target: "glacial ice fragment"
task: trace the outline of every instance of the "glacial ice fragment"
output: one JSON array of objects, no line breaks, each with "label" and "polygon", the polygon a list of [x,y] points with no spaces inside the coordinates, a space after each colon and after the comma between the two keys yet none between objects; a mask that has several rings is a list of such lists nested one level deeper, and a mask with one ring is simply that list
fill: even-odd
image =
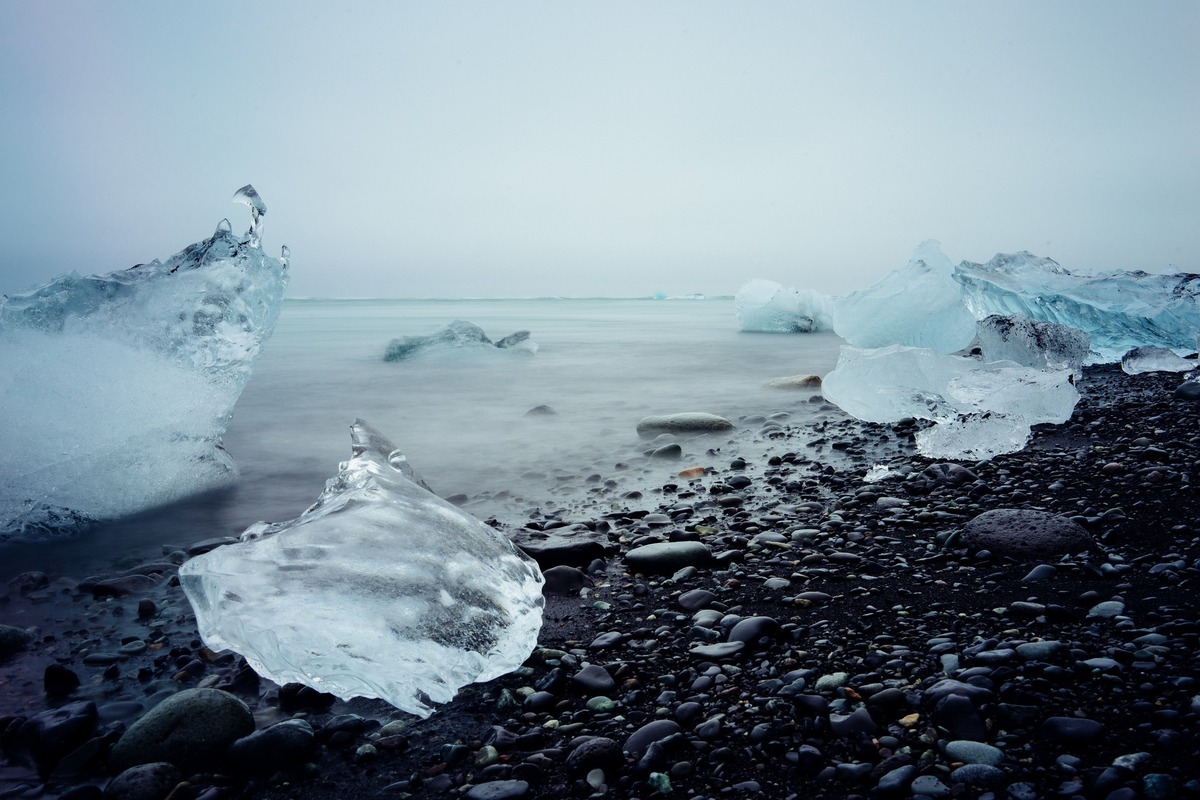
[{"label": "glacial ice fragment", "polygon": [[917,434],[918,450],[929,457],[951,458],[968,456],[979,459],[1023,449],[1034,423],[1062,423],[1069,418],[1079,397],[1068,370],[1040,370],[1007,361],[984,363],[972,358],[943,354],[931,349],[893,345],[875,350],[843,346],[836,368],[823,379],[824,396],[856,418],[874,422],[895,422],[908,417],[935,421],[938,425]]},{"label": "glacial ice fragment", "polygon": [[1033,320],[1059,323],[1086,332],[1091,344],[1090,363],[1116,362],[1129,350],[1138,346],[1155,346],[1191,352],[1200,328],[1200,274],[1151,274],[1141,271],[1116,271],[1089,275],[1072,273],[1052,260],[1022,252],[1014,254],[1000,254],[984,265],[964,261],[954,269],[953,278],[962,286],[964,302],[976,316],[1022,314]]},{"label": "glacial ice fragment", "polygon": [[803,333],[832,330],[829,298],[814,291],[786,287],[770,280],[754,279],[743,285],[735,295],[735,312],[740,330],[750,332],[787,333]]},{"label": "glacial ice fragment", "polygon": [[1077,329],[1053,322],[1034,322],[1021,313],[1009,316],[991,315],[977,323],[977,341],[985,361],[1012,361],[1022,365],[1044,369],[1068,369],[1077,375],[1089,356],[1090,346],[1087,334]]},{"label": "glacial ice fragment", "polygon": [[853,346],[864,348],[876,348],[894,344],[933,349],[947,354],[968,347],[975,335],[975,318],[964,304],[961,289],[951,277],[953,266],[941,250],[938,242],[930,240],[918,246],[905,268],[895,270],[867,289],[846,294],[832,300],[833,330]]},{"label": "glacial ice fragment", "polygon": [[1197,368],[1198,364],[1196,360],[1183,358],[1170,349],[1157,347],[1137,347],[1125,354],[1121,361],[1122,370],[1127,374],[1133,375],[1151,372],[1187,372]]},{"label": "glacial ice fragment", "polygon": [[284,263],[265,255],[257,243],[265,208],[251,187],[257,221],[242,238],[223,220],[212,236],[167,259],[92,278],[70,273],[31,293],[0,298],[0,538],[40,538],[164,503],[225,484],[237,474],[235,466],[220,444],[235,404],[278,318],[288,277]]},{"label": "glacial ice fragment", "polygon": [[379,698],[423,718],[433,712],[430,703],[448,702],[462,685],[493,679],[520,666],[536,644],[543,608],[542,576],[535,562],[512,545],[502,534],[425,489],[401,453],[381,434],[359,419],[352,427],[353,454],[314,504],[295,520],[275,524],[257,523],[243,533],[242,540],[189,560],[179,569],[180,582],[194,609],[201,636],[211,648],[236,650],[259,673],[278,683],[299,682],[340,697]]},{"label": "glacial ice fragment", "polygon": [[517,331],[497,341],[493,342],[479,326],[467,321],[455,320],[436,332],[426,336],[409,336],[393,339],[385,349],[384,360],[388,362],[406,360],[431,352],[453,352],[457,351],[503,349],[532,355],[538,351],[538,345],[530,339],[530,331]]}]

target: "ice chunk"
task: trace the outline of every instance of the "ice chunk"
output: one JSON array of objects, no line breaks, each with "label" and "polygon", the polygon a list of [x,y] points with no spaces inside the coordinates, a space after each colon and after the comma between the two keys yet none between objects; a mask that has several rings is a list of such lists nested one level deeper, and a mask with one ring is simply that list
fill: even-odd
[{"label": "ice chunk", "polygon": [[1121,362],[1122,370],[1126,373],[1132,375],[1150,372],[1186,372],[1197,368],[1197,361],[1180,357],[1170,349],[1157,347],[1138,347],[1126,353]]},{"label": "ice chunk", "polygon": [[769,280],[755,279],[743,285],[735,295],[735,312],[740,330],[752,332],[791,333],[802,333],[833,330],[830,312],[830,298],[814,291],[788,288]]},{"label": "ice chunk", "polygon": [[1079,397],[1068,370],[1040,370],[1007,361],[983,363],[971,358],[943,354],[931,349],[893,345],[875,350],[843,346],[837,367],[823,378],[823,395],[852,416],[872,422],[893,422],[909,417],[934,421],[938,425],[917,435],[918,451],[931,457],[948,458],[968,456],[979,459],[1023,449],[1033,424],[1067,421]]},{"label": "ice chunk", "polygon": [[265,209],[257,200],[257,222],[245,236],[235,236],[225,220],[209,239],[192,245],[163,263],[156,261],[106,275],[86,277],[70,273],[29,294],[0,298],[0,538],[40,538],[96,520],[116,517],[221,485],[236,475],[236,468],[219,444],[235,404],[278,317],[287,280],[285,264],[264,254],[256,242]]},{"label": "ice chunk", "polygon": [[863,348],[876,348],[896,344],[933,349],[945,353],[955,352],[969,346],[975,335],[975,318],[964,304],[960,286],[952,279],[953,265],[942,252],[938,242],[930,240],[920,244],[906,267],[894,271],[869,288],[835,298],[832,302],[833,330],[851,344]]},{"label": "ice chunk", "polygon": [[964,301],[979,319],[990,314],[1023,314],[1034,320],[1060,323],[1086,332],[1091,340],[1091,362],[1117,362],[1131,347],[1152,346],[1191,351],[1200,327],[1200,274],[1150,274],[1140,271],[1118,271],[1089,275],[1072,273],[1050,259],[1036,257],[1027,252],[1013,254],[1000,254],[984,265],[964,262],[955,268],[953,277],[963,288]]},{"label": "ice chunk", "polygon": [[985,361],[1012,361],[1022,365],[1045,369],[1068,369],[1075,374],[1079,374],[1081,367],[1087,360],[1090,348],[1087,334],[1074,328],[1051,322],[1034,322],[1021,313],[1010,316],[991,315],[978,322],[977,339]]},{"label": "ice chunk", "polygon": [[520,666],[536,644],[543,607],[542,576],[535,562],[512,545],[502,534],[421,487],[403,455],[381,434],[359,419],[352,428],[353,453],[313,506],[291,522],[251,525],[239,543],[224,546],[184,563],[179,572],[181,584],[193,606],[201,636],[211,648],[236,650],[259,673],[279,683],[299,682],[340,697],[380,698],[421,717],[431,714],[430,702],[448,702],[462,685],[493,679]]},{"label": "ice chunk", "polygon": [[462,320],[455,320],[433,334],[425,336],[410,336],[394,339],[387,345],[383,361],[397,361],[410,359],[434,351],[445,352],[479,350],[503,349],[530,354],[537,353],[538,345],[530,339],[530,331],[518,331],[494,343],[478,325]]}]

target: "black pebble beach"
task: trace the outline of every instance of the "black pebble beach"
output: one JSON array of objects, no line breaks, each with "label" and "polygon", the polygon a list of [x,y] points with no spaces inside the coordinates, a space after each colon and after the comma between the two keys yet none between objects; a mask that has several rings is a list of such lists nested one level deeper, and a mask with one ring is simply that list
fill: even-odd
[{"label": "black pebble beach", "polygon": [[[375,701],[340,702],[311,689],[262,681],[236,655],[204,649],[174,572],[186,553],[172,552],[151,563],[120,564],[99,578],[25,573],[6,585],[0,601],[0,798],[158,800],[420,798],[953,798],[1121,800],[1200,797],[1200,402],[1176,395],[1180,375],[1129,375],[1107,365],[1085,369],[1074,417],[1062,426],[1039,426],[1026,450],[979,463],[930,461],[914,451],[916,423],[864,424],[835,413],[817,425],[790,425],[787,418],[738,422],[743,435],[686,443],[674,481],[598,493],[560,510],[549,504],[506,533],[528,544],[547,574],[547,605],[538,647],[521,669],[489,683],[470,686],[424,721]],[[879,462],[892,472],[868,484],[863,475]]]}]

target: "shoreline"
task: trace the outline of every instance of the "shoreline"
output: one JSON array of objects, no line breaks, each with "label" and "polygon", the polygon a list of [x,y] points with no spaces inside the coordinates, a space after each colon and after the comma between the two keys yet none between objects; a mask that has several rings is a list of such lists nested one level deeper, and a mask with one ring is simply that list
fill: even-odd
[{"label": "shoreline", "polygon": [[[613,497],[545,504],[520,535],[557,530],[601,541],[615,551],[600,565],[584,554],[558,567],[537,649],[519,672],[467,688],[425,721],[376,702],[337,703],[258,680],[233,658],[202,649],[170,560],[133,565],[93,583],[18,577],[0,598],[5,625],[36,621],[36,636],[1,662],[0,741],[10,762],[0,772],[0,796],[96,797],[116,772],[109,752],[125,727],[182,689],[224,688],[248,705],[259,733],[284,720],[302,720],[308,735],[263,737],[256,760],[225,757],[161,779],[174,798],[501,797],[627,796],[882,796],[1109,797],[1200,796],[1200,768],[1190,752],[1200,735],[1200,522],[1200,403],[1171,397],[1180,375],[1128,375],[1110,366],[1086,368],[1074,416],[1062,426],[1039,426],[1025,451],[941,471],[911,448],[912,425],[870,425],[839,416],[805,427],[763,420],[757,432],[677,465],[703,468],[704,475],[647,486],[621,510]],[[1045,511],[1084,530],[1087,549],[1004,554],[1003,547],[967,546],[968,522],[987,511]],[[670,540],[703,542],[715,559],[690,570],[632,573],[625,558],[638,545]],[[52,699],[43,692],[44,671],[51,663],[74,673],[81,685]],[[51,724],[27,725],[54,708],[79,722],[51,748]],[[870,485],[862,477],[878,462],[911,467]]]}]

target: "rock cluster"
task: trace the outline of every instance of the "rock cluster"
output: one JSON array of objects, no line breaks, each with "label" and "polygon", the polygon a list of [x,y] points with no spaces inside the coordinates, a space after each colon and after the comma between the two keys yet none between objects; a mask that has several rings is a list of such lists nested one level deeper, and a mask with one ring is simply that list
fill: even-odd
[{"label": "rock cluster", "polygon": [[[747,435],[670,468],[673,479],[619,494],[599,480],[595,500],[540,508],[511,531],[547,573],[547,607],[538,649],[520,669],[492,682],[470,686],[428,721],[405,716],[378,702],[342,703],[308,688],[262,682],[241,660],[201,648],[173,574],[182,552],[83,582],[26,575],[11,585],[4,606],[15,644],[1,664],[0,741],[8,760],[3,796],[150,798],[420,797],[513,798],[615,797],[924,798],[1163,798],[1200,796],[1200,660],[1200,523],[1200,403],[1171,395],[1179,380],[1089,367],[1079,385],[1084,398],[1066,425],[1039,427],[1029,450],[979,463],[933,462],[913,454],[914,422],[871,426],[845,419],[800,428],[780,419],[738,422]],[[868,484],[862,477],[876,463],[891,469]]]}]

